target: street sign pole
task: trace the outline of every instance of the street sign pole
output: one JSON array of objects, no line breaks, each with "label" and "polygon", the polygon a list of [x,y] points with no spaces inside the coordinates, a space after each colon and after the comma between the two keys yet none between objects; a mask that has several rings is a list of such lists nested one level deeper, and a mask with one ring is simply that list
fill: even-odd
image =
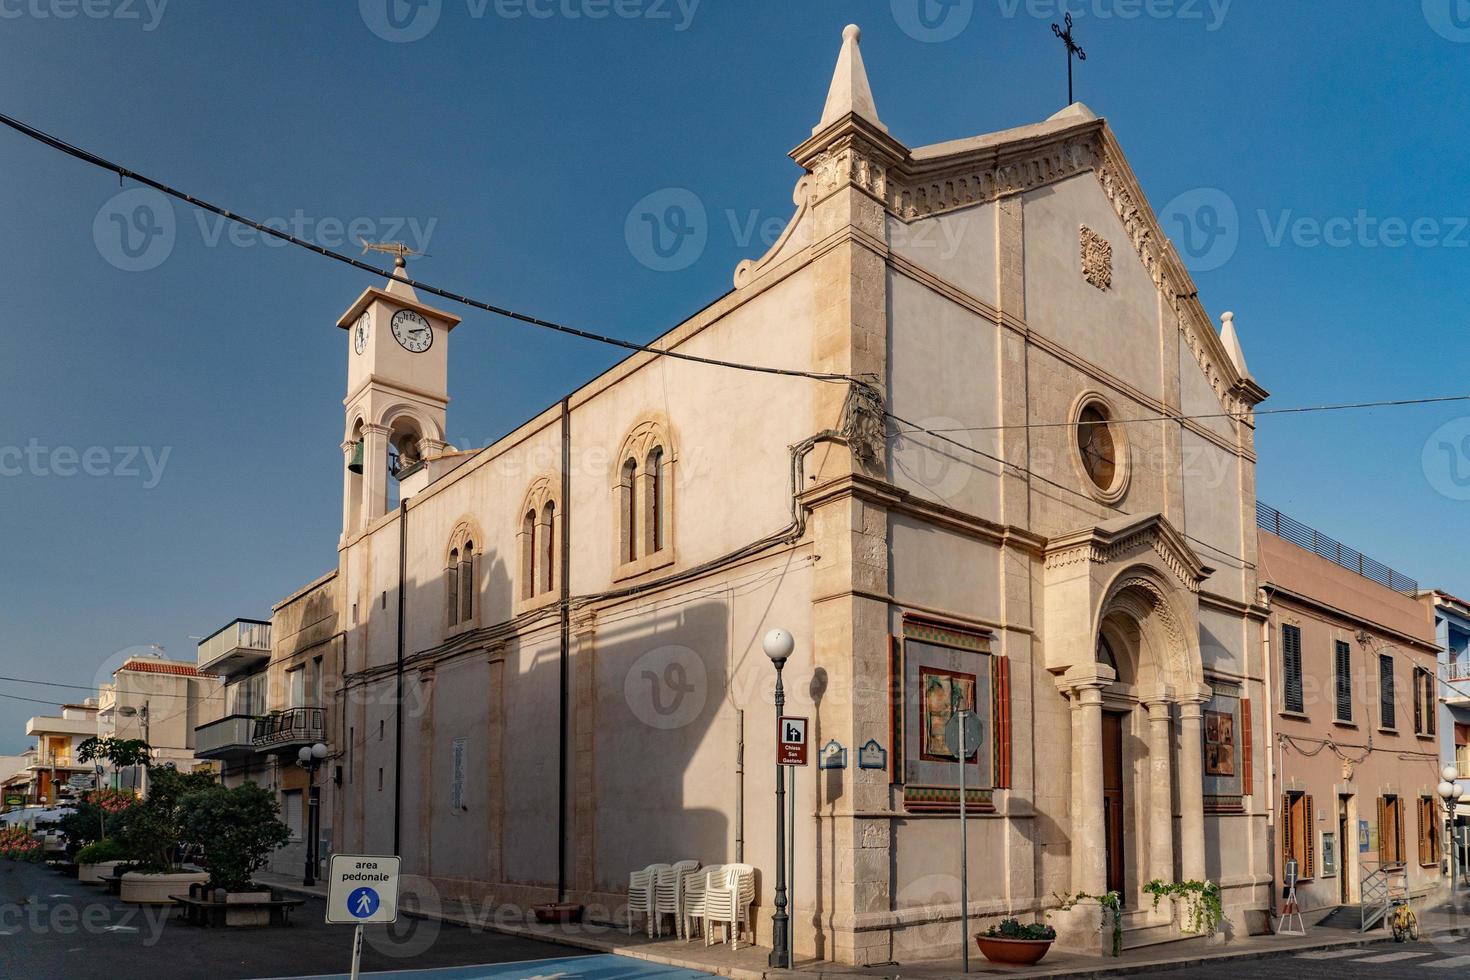
[{"label": "street sign pole", "polygon": [[360,958],[363,941],[363,926],[360,922],[355,928],[351,973],[351,980],[359,980],[360,970]]},{"label": "street sign pole", "polygon": [[966,818],[966,764],[967,760],[966,727],[966,711],[962,708],[959,712],[958,739],[960,772],[959,777],[959,814],[961,877],[962,973],[969,974],[968,900],[968,872]]},{"label": "street sign pole", "polygon": [[791,919],[788,925],[788,949],[790,961],[794,964],[794,922],[795,912],[794,883],[796,866],[795,861],[796,791],[796,767],[790,766],[788,770],[788,831],[787,892],[788,908]]}]

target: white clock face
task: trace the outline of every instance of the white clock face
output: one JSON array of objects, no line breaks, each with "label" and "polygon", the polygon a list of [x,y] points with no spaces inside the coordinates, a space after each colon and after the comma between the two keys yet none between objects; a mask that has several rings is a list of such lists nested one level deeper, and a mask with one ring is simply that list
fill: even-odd
[{"label": "white clock face", "polygon": [[357,354],[361,354],[365,351],[370,334],[371,322],[371,314],[365,310],[357,320],[352,330],[354,348]]},{"label": "white clock face", "polygon": [[432,330],[427,320],[415,311],[409,310],[398,310],[391,319],[391,329],[394,336],[406,350],[416,353],[425,351],[431,346],[433,339]]}]

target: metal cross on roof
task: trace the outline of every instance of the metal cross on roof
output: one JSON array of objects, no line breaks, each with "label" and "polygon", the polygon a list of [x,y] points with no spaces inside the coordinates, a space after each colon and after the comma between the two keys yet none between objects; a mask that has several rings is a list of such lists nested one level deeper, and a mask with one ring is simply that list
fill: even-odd
[{"label": "metal cross on roof", "polygon": [[1052,28],[1056,36],[1065,42],[1067,50],[1068,80],[1068,105],[1070,106],[1075,100],[1073,96],[1073,56],[1082,61],[1087,60],[1087,55],[1081,46],[1076,43],[1073,34],[1073,19],[1071,14],[1067,13],[1064,19],[1065,31],[1060,25],[1053,23]]}]

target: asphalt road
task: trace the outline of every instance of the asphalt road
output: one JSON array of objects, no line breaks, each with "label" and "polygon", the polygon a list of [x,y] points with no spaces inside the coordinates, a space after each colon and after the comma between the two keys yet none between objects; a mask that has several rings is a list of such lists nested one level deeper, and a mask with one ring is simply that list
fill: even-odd
[{"label": "asphalt road", "polygon": [[[203,929],[181,923],[169,909],[125,905],[96,886],[83,884],[42,867],[0,859],[0,978],[7,980],[74,980],[155,977],[183,980],[220,980],[345,976],[350,967],[353,927],[324,924],[324,902],[313,898],[294,912],[292,927]],[[686,980],[703,975],[614,956],[590,955],[576,948],[406,917],[397,926],[366,926],[362,970],[380,977],[411,970],[413,980],[524,980],[531,977],[648,978]]]},{"label": "asphalt road", "polygon": [[1470,938],[1451,937],[1444,940],[1405,944],[1379,943],[1370,946],[1309,952],[1266,959],[1238,960],[1186,970],[1146,974],[1153,980],[1246,980],[1250,978],[1290,978],[1294,980],[1384,980],[1466,977],[1470,975]]}]

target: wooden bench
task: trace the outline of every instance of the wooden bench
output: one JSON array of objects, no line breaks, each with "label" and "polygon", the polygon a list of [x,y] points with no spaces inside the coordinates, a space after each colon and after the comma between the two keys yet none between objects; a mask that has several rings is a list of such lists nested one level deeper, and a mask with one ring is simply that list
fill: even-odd
[{"label": "wooden bench", "polygon": [[290,926],[290,912],[305,903],[305,898],[273,898],[269,900],[222,902],[183,895],[170,895],[171,899],[180,907],[182,919],[188,924],[206,927],[220,927],[225,925],[227,912],[233,910],[245,911],[266,909],[270,911],[270,926]]}]

